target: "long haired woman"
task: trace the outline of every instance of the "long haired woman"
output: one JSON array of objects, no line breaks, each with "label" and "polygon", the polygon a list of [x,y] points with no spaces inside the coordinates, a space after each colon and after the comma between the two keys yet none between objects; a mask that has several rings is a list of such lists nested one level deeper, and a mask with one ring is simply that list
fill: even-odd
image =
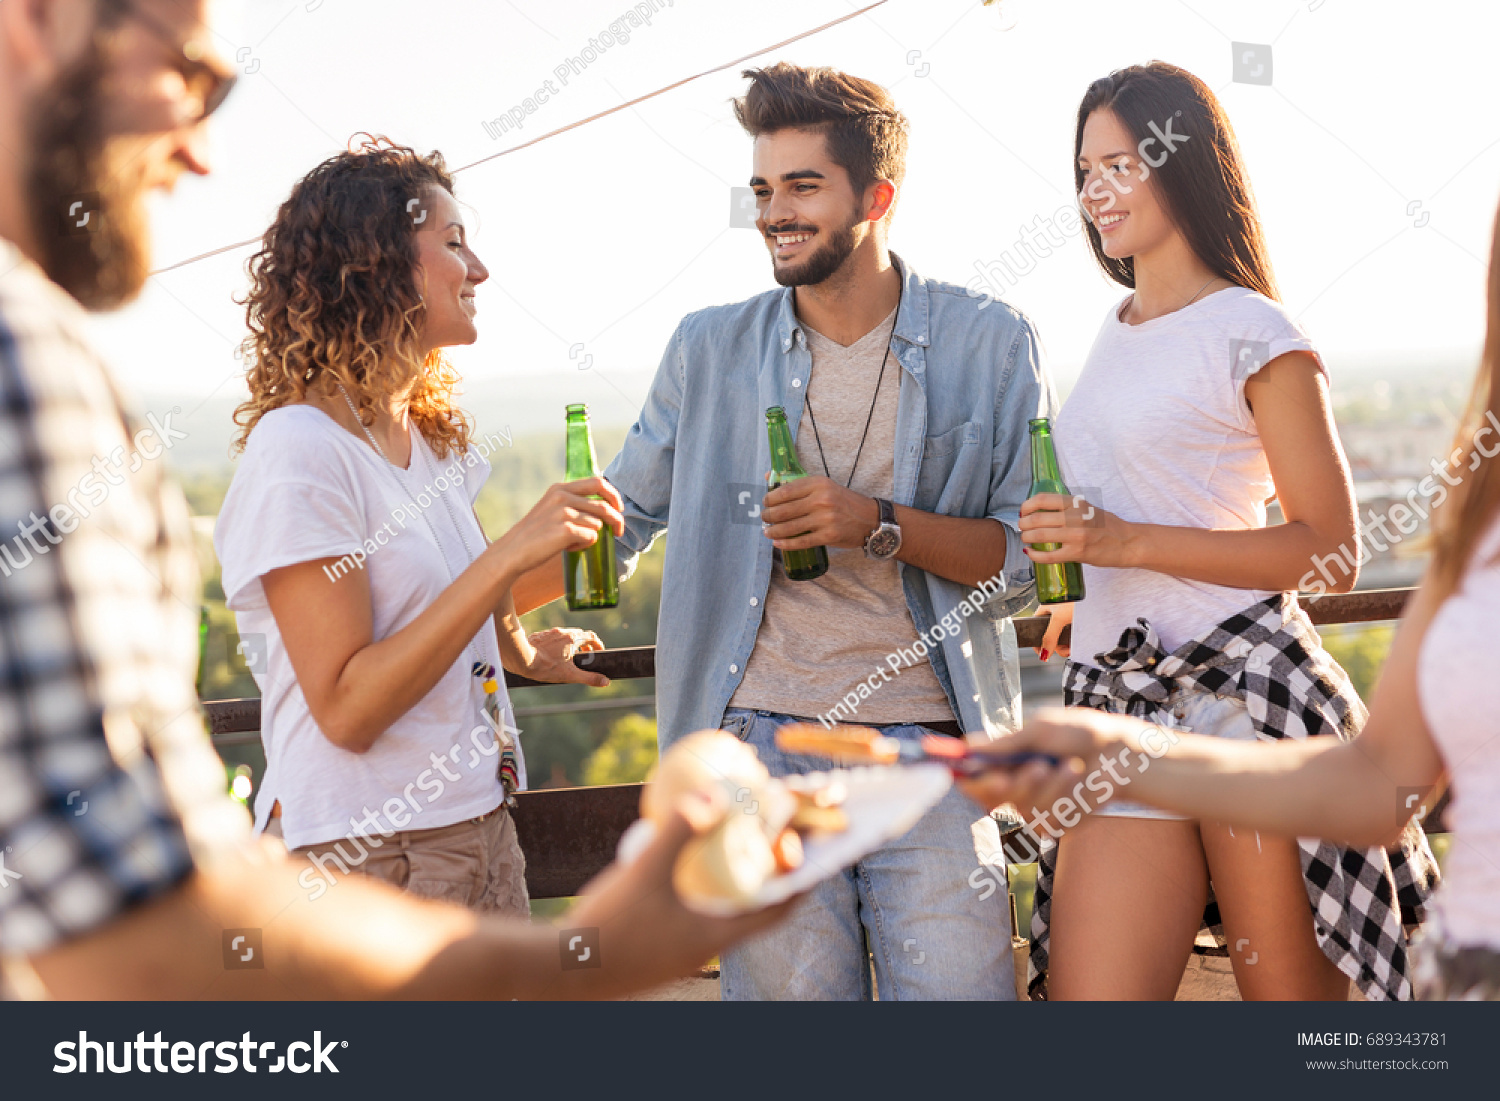
[{"label": "long haired woman", "polygon": [[[1090,85],[1077,114],[1075,184],[1091,249],[1106,274],[1131,292],[1108,312],[1075,388],[1058,416],[1055,437],[1068,484],[1078,496],[1039,495],[1022,505],[1021,529],[1029,544],[1059,544],[1059,550],[1029,552],[1036,563],[1083,562],[1087,598],[1055,611],[1042,649],[1067,654],[1065,700],[1227,740],[1353,738],[1366,718],[1363,705],[1296,602],[1314,561],[1333,563],[1325,589],[1350,590],[1357,571],[1356,501],[1330,409],[1326,369],[1312,342],[1281,305],[1244,165],[1229,122],[1212,91],[1183,69],[1159,62],[1121,70]],[[1148,806],[1124,795],[1078,821],[1048,826],[1061,840],[1043,848],[1033,931],[1034,992],[1056,999],[1171,999],[1201,926],[1226,942],[1240,989],[1246,999],[1342,999],[1352,979],[1369,998],[1409,998],[1404,946],[1436,868],[1419,833],[1387,853],[1232,828],[1210,813],[1188,816]],[[1275,497],[1286,522],[1267,527],[1267,502]],[[1071,622],[1071,648],[1058,642]]]},{"label": "long haired woman", "polygon": [[987,751],[1043,750],[1067,760],[1060,770],[1033,765],[1017,773],[990,773],[967,788],[984,805],[1052,806],[1100,767],[1131,755],[1150,764],[1134,774],[1129,797],[1184,815],[1228,823],[1239,831],[1330,838],[1351,846],[1393,845],[1415,817],[1425,817],[1445,784],[1452,788],[1445,821],[1450,837],[1443,885],[1429,903],[1430,919],[1412,953],[1410,969],[1419,998],[1500,1001],[1500,749],[1495,717],[1500,711],[1500,648],[1495,645],[1495,624],[1500,621],[1500,471],[1492,460],[1500,453],[1500,219],[1497,214],[1488,280],[1488,331],[1481,365],[1442,480],[1430,480],[1432,555],[1420,588],[1409,602],[1375,691],[1368,720],[1357,740],[1313,739],[1258,746],[1176,732],[1169,741],[1147,722],[1078,708],[1040,712],[1017,736],[996,741]]}]

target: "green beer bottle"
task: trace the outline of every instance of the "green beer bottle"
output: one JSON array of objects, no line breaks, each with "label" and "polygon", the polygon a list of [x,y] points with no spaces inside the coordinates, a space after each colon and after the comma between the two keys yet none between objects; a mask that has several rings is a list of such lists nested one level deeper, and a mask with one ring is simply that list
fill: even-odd
[{"label": "green beer bottle", "polygon": [[[767,427],[771,464],[771,475],[767,488],[772,489],[808,475],[800,466],[783,407],[773,406],[766,410]],[[819,546],[808,549],[782,552],[782,564],[788,578],[797,581],[812,580],[825,574],[830,566],[826,547]]]},{"label": "green beer bottle", "polygon": [[[608,528],[602,528],[595,543],[585,550],[564,552],[567,603],[570,610],[608,609],[618,606],[618,583],[614,535]],[[598,466],[590,430],[586,404],[570,404],[566,410],[566,481],[574,481],[598,475]]]},{"label": "green beer bottle", "polygon": [[[1028,496],[1044,493],[1071,495],[1061,476],[1048,417],[1029,420],[1032,482]],[[1047,605],[1080,601],[1086,596],[1081,564],[1077,563],[1034,563],[1038,603]],[[1060,543],[1030,544],[1034,550],[1046,552],[1059,549]]]}]

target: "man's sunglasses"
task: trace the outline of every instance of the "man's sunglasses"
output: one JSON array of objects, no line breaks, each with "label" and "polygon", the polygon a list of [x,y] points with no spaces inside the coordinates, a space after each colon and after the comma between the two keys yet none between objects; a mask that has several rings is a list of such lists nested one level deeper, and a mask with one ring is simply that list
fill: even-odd
[{"label": "man's sunglasses", "polygon": [[201,105],[196,115],[186,120],[188,124],[196,125],[212,114],[225,100],[238,80],[238,74],[232,71],[225,73],[204,61],[205,48],[197,38],[182,39],[176,31],[154,15],[141,9],[133,0],[109,0],[108,6],[120,17],[134,20],[162,42],[174,56],[189,93]]}]

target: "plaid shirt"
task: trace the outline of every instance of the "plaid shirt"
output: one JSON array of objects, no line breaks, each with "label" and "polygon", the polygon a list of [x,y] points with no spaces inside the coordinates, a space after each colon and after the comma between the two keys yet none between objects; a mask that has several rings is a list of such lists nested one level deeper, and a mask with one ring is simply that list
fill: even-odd
[{"label": "plaid shirt", "polygon": [[125,906],[166,892],[183,879],[212,842],[245,830],[244,811],[225,796],[225,770],[208,743],[193,687],[199,589],[185,503],[158,459],[164,443],[126,413],[107,367],[83,338],[84,312],[8,242],[0,241],[0,955],[32,955],[109,922]]},{"label": "plaid shirt", "polygon": [[[1192,685],[1219,696],[1243,699],[1260,737],[1275,739],[1330,735],[1349,740],[1362,728],[1368,713],[1345,673],[1326,652],[1294,592],[1271,595],[1168,654],[1146,619],[1123,633],[1116,649],[1096,656],[1100,669],[1069,660],[1064,677],[1065,703],[1160,721],[1172,689]],[[1395,847],[1355,849],[1316,839],[1299,839],[1302,867],[1320,948],[1370,999],[1408,1000],[1413,996],[1408,963],[1408,936],[1425,917],[1425,903],[1439,879],[1436,862],[1421,829],[1410,821]],[[1033,997],[1044,997],[1053,874],[1057,851],[1055,843],[1040,852],[1032,927],[1033,941],[1029,984]],[[1216,903],[1209,901],[1203,924],[1222,947],[1225,943]]]}]

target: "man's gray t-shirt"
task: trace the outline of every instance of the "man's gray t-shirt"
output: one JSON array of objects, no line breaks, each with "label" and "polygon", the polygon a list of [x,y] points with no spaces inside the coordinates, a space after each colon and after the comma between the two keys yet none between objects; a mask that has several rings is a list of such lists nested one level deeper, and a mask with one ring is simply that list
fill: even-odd
[{"label": "man's gray t-shirt", "polygon": [[[888,668],[887,656],[900,647],[910,647],[917,635],[902,589],[897,561],[867,558],[862,548],[829,548],[830,569],[813,581],[790,581],[780,567],[773,568],[755,648],[729,706],[815,717],[825,713],[879,669]],[[845,347],[804,325],[813,364],[806,398],[812,415],[803,417],[795,444],[799,461],[808,474],[826,474],[841,485],[848,481],[868,415],[870,428],[849,488],[870,497],[892,499],[898,396],[903,371],[892,355],[887,361],[872,415],[871,402],[895,321],[895,311],[853,344]],[[954,720],[954,713],[930,663],[924,658],[902,669],[861,702],[848,721],[871,724]]]}]

